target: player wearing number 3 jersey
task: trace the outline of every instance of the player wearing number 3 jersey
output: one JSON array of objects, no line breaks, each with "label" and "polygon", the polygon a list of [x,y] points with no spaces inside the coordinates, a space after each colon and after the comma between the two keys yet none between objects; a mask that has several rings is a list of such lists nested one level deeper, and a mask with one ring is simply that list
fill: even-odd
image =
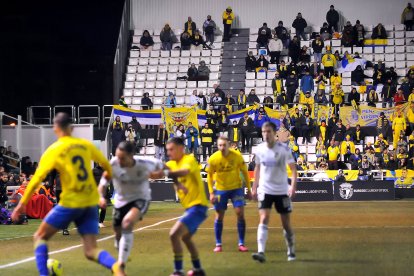
[{"label": "player wearing number 3 jersey", "polygon": [[39,275],[48,275],[47,263],[48,255],[48,248],[46,243],[58,230],[67,228],[70,222],[75,222],[77,229],[83,240],[85,256],[89,259],[97,262],[109,269],[113,270],[118,275],[123,275],[116,261],[108,252],[97,249],[96,238],[98,231],[98,208],[99,196],[96,183],[91,170],[91,162],[95,161],[101,164],[106,171],[106,176],[111,177],[112,173],[111,166],[104,156],[93,144],[86,140],[77,138],[71,136],[72,129],[70,117],[64,113],[59,113],[55,116],[53,129],[59,139],[45,151],[39,163],[39,167],[30,182],[22,199],[12,214],[12,219],[16,220],[23,211],[33,193],[45,178],[49,172],[55,169],[59,172],[61,179],[62,191],[59,205],[52,209],[43,221],[34,236],[36,261]]}]

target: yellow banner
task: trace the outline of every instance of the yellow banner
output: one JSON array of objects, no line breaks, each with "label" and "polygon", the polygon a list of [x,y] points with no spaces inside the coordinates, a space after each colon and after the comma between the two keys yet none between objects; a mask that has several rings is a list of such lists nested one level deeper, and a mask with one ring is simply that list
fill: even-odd
[{"label": "yellow banner", "polygon": [[329,119],[333,113],[333,107],[329,106],[319,105],[315,104],[315,108],[314,109],[317,116],[317,120],[319,126],[323,120],[324,120],[327,124]]},{"label": "yellow banner", "polygon": [[385,116],[389,119],[395,118],[395,112],[402,111],[404,115],[409,107],[408,103],[392,108],[377,108],[368,106],[364,106],[360,105],[358,109],[354,109],[352,106],[345,106],[340,108],[340,118],[344,125],[350,124],[351,127],[355,127],[358,123],[361,127],[366,126],[375,126],[378,118],[381,112],[384,112]]},{"label": "yellow banner", "polygon": [[174,133],[179,125],[184,125],[186,129],[190,121],[194,127],[198,129],[198,125],[197,110],[196,106],[192,107],[184,107],[172,108],[162,107],[161,118],[164,123],[166,128],[169,135]]}]

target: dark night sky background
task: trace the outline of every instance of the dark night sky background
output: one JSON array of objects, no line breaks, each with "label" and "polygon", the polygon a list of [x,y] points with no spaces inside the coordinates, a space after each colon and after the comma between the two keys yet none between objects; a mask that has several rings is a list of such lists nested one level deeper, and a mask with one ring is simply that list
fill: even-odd
[{"label": "dark night sky background", "polygon": [[112,104],[112,68],[124,1],[93,1],[85,0],[83,1],[1,1],[0,6],[0,110],[8,114],[15,115],[21,114],[25,119],[26,107],[31,105],[92,104]]}]

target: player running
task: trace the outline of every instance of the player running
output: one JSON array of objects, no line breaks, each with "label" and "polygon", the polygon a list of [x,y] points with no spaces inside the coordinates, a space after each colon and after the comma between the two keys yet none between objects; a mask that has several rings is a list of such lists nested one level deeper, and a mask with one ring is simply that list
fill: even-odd
[{"label": "player running", "polygon": [[227,206],[228,201],[231,200],[237,217],[237,226],[239,238],[238,245],[239,251],[244,252],[249,251],[244,242],[246,225],[244,215],[244,207],[245,203],[244,196],[243,182],[240,176],[240,172],[242,173],[248,190],[247,195],[251,200],[251,193],[250,180],[247,168],[242,155],[238,152],[230,148],[230,144],[228,138],[224,137],[219,137],[217,141],[218,151],[211,155],[208,161],[208,187],[210,195],[210,200],[216,211],[216,215],[214,227],[215,228],[216,246],[213,252],[222,252],[222,239],[223,221]]},{"label": "player running", "polygon": [[[123,141],[119,144],[116,150],[115,156],[110,162],[113,172],[113,182],[116,193],[115,198],[113,216],[113,223],[115,234],[115,239],[118,250],[119,250],[118,261],[120,267],[124,272],[126,263],[130,255],[134,237],[132,231],[135,224],[138,220],[142,219],[148,209],[151,198],[151,192],[148,179],[151,173],[163,169],[163,164],[160,160],[154,159],[144,159],[134,156],[135,146],[131,143]],[[100,201],[100,206],[106,206],[106,191],[109,184],[105,177],[102,177],[99,185]]]},{"label": "player running", "polygon": [[[283,231],[287,247],[288,262],[295,260],[295,238],[290,221],[290,212],[292,211],[291,198],[295,195],[297,178],[297,172],[295,163],[290,150],[285,144],[280,143],[275,141],[276,129],[276,125],[270,122],[266,122],[262,127],[262,134],[264,142],[259,145],[255,153],[256,166],[255,167],[255,177],[252,192],[253,197],[259,200],[259,208],[260,222],[257,233],[258,253],[251,254],[253,259],[260,262],[265,262],[265,248],[268,235],[268,226],[271,209],[274,204],[277,211],[280,215],[284,231]],[[292,173],[291,184],[289,188],[286,165],[289,165]]]},{"label": "player running", "polygon": [[58,140],[49,147],[44,153],[35,174],[28,185],[23,197],[13,212],[12,217],[14,221],[18,220],[20,214],[25,212],[25,208],[32,195],[51,170],[56,169],[60,174],[62,189],[59,205],[52,209],[42,222],[34,236],[35,254],[38,272],[43,276],[49,274],[47,266],[48,254],[47,242],[58,230],[67,228],[70,222],[74,221],[82,238],[85,256],[90,260],[94,260],[105,267],[112,270],[117,275],[124,275],[120,269],[115,259],[106,251],[98,249],[96,238],[98,231],[98,206],[99,196],[96,184],[92,174],[91,164],[92,160],[101,163],[109,179],[112,175],[111,166],[101,152],[88,140],[71,137],[72,129],[70,117],[64,113],[58,113],[54,119],[53,128]]},{"label": "player running", "polygon": [[183,250],[181,240],[182,240],[191,254],[193,269],[188,272],[187,275],[204,276],[205,273],[201,266],[198,251],[192,239],[193,236],[203,221],[207,218],[208,202],[201,176],[199,166],[193,155],[186,155],[184,140],[178,137],[168,139],[166,147],[167,153],[170,159],[166,164],[166,169],[160,176],[164,175],[174,179],[177,191],[181,204],[186,210],[185,214],[176,223],[172,228],[170,232],[170,238],[174,254],[174,262],[175,272],[169,276],[183,276]]}]

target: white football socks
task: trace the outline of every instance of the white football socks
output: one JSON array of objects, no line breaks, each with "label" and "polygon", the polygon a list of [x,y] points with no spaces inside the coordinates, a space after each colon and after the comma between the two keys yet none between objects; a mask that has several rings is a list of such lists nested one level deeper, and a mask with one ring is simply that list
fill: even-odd
[{"label": "white football socks", "polygon": [[133,243],[133,233],[131,232],[122,232],[122,234],[121,238],[119,242],[119,252],[118,261],[124,263],[122,264],[126,264],[130,255]]},{"label": "white football socks", "polygon": [[264,254],[268,235],[268,226],[264,224],[259,224],[257,232],[257,238],[258,248],[258,252],[263,252]]}]

